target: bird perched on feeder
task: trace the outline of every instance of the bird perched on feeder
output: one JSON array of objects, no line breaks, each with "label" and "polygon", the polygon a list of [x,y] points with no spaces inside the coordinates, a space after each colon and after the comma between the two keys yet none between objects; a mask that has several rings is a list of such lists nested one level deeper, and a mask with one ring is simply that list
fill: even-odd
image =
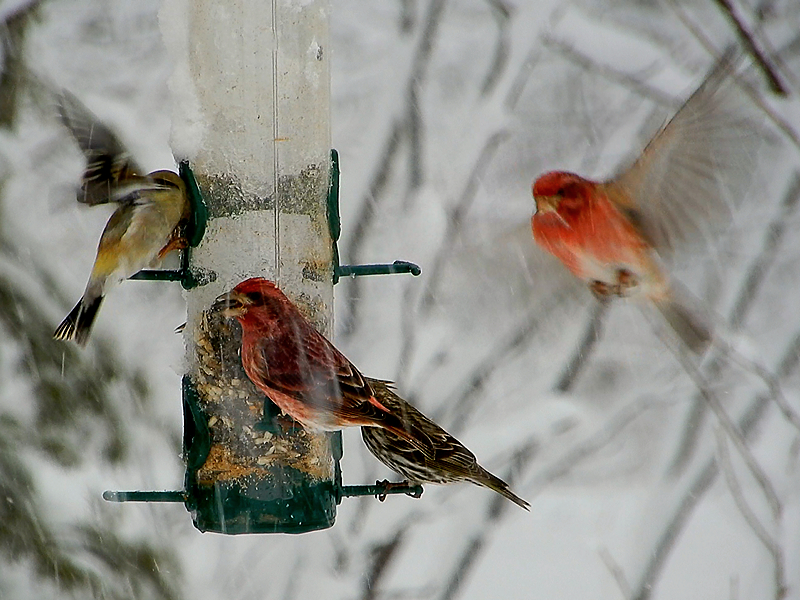
[{"label": "bird perched on feeder", "polygon": [[748,111],[752,106],[735,80],[732,61],[729,54],[719,62],[700,86],[649,143],[635,162],[616,176],[606,181],[593,181],[573,173],[554,171],[540,176],[531,186],[537,209],[531,219],[533,238],[543,249],[557,257],[577,277],[589,283],[590,289],[599,297],[642,297],[653,303],[687,347],[699,354],[704,352],[712,338],[712,328],[708,319],[669,278],[662,263],[675,253],[687,251],[713,239],[715,231],[731,219],[731,209],[726,191],[741,197],[743,190],[725,190],[729,180],[745,171],[760,142],[757,122]]},{"label": "bird perched on feeder", "polygon": [[284,412],[309,429],[331,431],[350,426],[366,425],[385,428],[413,444],[417,443],[401,415],[394,412],[377,398],[369,382],[348,359],[335,348],[303,315],[274,283],[262,278],[251,278],[240,283],[231,291],[218,297],[211,309],[220,311],[227,318],[237,318],[242,328],[241,360],[247,377]]},{"label": "bird perched on feeder", "polygon": [[505,482],[479,465],[474,454],[453,436],[396,394],[389,382],[367,378],[378,400],[395,414],[402,415],[404,420],[415,433],[415,439],[425,439],[426,443],[415,445],[388,430],[364,425],[361,429],[362,438],[367,447],[376,458],[407,479],[409,483],[424,483],[447,484],[467,481],[491,489],[528,511],[530,504],[513,493]]},{"label": "bird perched on feeder", "polygon": [[79,145],[87,161],[77,201],[91,205],[113,202],[120,204],[107,223],[100,240],[95,261],[83,296],[55,331],[54,338],[60,340],[74,340],[81,346],[85,345],[103,299],[109,288],[145,268],[155,265],[172,250],[186,247],[186,242],[181,233],[182,225],[189,217],[190,207],[184,183],[176,173],[166,169],[144,174],[112,131],[102,123],[71,94],[63,91],[59,99],[59,109],[62,122],[66,125]]}]

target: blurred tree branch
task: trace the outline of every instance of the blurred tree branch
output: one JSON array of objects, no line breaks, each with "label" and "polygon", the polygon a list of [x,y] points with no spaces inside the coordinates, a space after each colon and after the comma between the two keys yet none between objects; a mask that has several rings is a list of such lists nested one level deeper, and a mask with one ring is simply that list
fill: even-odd
[{"label": "blurred tree branch", "polygon": [[[657,582],[670,554],[683,530],[687,525],[693,511],[711,488],[719,473],[719,466],[713,454],[706,461],[682,492],[676,507],[652,550],[648,555],[650,557],[634,589],[632,600],[649,600],[655,591]],[[748,406],[737,422],[737,427],[746,439],[754,433],[772,399],[768,394],[757,396]],[[800,360],[800,333],[797,333],[783,354],[775,375],[781,379],[788,378],[797,367]]]},{"label": "blurred tree branch", "polygon": [[715,0],[716,3],[735,28],[737,33],[746,49],[765,76],[773,92],[782,96],[787,96],[789,92],[777,72],[776,68],[762,50],[760,45],[756,39],[755,32],[750,30],[730,0]]},{"label": "blurred tree branch", "polygon": [[[718,454],[717,461],[723,473],[730,492],[740,512],[747,523],[771,555],[775,564],[774,572],[775,576],[775,599],[779,600],[785,596],[788,590],[785,578],[784,558],[783,551],[777,541],[768,533],[746,501],[740,484],[735,474],[724,433],[719,427],[716,431]],[[780,524],[780,517],[775,520]]]},{"label": "blurred tree branch", "polygon": [[[739,330],[754,307],[756,298],[776,260],[792,216],[796,210],[800,199],[800,173],[796,171],[787,188],[778,213],[768,226],[762,248],[746,272],[735,302],[728,318],[728,322],[734,332]],[[707,405],[698,392],[694,398],[686,418],[682,436],[675,455],[670,466],[670,473],[674,476],[682,472],[693,453],[700,435]],[[723,352],[717,352],[704,368],[704,377],[709,380],[715,380],[722,376],[724,368],[728,365]]]}]

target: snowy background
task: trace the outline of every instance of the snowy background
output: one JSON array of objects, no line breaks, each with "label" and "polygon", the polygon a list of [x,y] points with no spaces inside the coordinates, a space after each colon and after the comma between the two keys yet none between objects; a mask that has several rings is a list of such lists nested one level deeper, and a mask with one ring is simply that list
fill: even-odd
[{"label": "snowy background", "polygon": [[[81,157],[36,83],[42,79],[71,90],[116,129],[146,169],[171,168],[172,111],[168,83],[173,68],[164,47],[158,0],[7,0],[0,4],[3,46],[0,86],[0,544],[0,598],[375,598],[452,599],[525,598],[747,599],[800,598],[800,355],[800,209],[800,5],[794,0],[737,0],[733,11],[790,94],[771,93],[761,68],[748,73],[775,132],[742,190],[747,197],[731,228],[707,256],[687,256],[674,274],[713,310],[724,338],[759,367],[711,351],[699,367],[660,336],[658,322],[624,301],[605,309],[533,246],[529,233],[531,180],[546,170],[567,169],[602,178],[623,165],[697,84],[738,32],[723,2],[432,0],[331,0],[332,134],[342,162],[342,262],[412,261],[422,265],[423,275],[343,280],[336,288],[336,344],[368,375],[395,380],[407,398],[457,436],[532,505],[530,514],[476,486],[427,487],[423,498],[345,499],[332,530],[297,536],[226,536],[198,533],[181,505],[108,505],[100,499],[104,489],[174,489],[181,485],[179,382],[184,343],[171,330],[184,321],[185,309],[179,285],[152,282],[128,283],[107,299],[86,352],[49,340],[52,330],[81,294],[109,208],[77,206],[71,192],[82,171]],[[351,431],[345,434],[345,483],[366,483],[389,476]],[[747,444],[743,453],[731,442],[737,431]]]}]

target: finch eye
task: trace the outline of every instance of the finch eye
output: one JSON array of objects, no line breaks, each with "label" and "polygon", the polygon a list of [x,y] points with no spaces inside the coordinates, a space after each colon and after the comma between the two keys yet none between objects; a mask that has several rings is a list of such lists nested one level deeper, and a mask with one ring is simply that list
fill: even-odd
[{"label": "finch eye", "polygon": [[240,301],[240,305],[249,304],[259,304],[263,303],[264,299],[263,295],[258,292],[252,292],[244,295],[246,301]]},{"label": "finch eye", "polygon": [[569,183],[562,186],[558,189],[556,195],[565,198],[573,198],[577,196],[577,185],[573,183]]}]

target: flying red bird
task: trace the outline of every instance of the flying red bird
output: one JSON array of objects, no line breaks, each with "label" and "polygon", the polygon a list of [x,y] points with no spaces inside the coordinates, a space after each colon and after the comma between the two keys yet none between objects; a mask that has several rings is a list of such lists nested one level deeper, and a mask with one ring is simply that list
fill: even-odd
[{"label": "flying red bird", "polygon": [[531,186],[537,209],[531,220],[534,239],[543,249],[557,257],[575,276],[588,283],[598,297],[642,297],[652,302],[684,343],[696,353],[703,353],[712,339],[712,328],[708,319],[670,279],[664,267],[664,261],[679,251],[687,251],[713,239],[715,231],[731,219],[731,207],[726,192],[742,195],[744,190],[726,190],[727,182],[744,168],[753,157],[755,145],[761,141],[756,122],[746,110],[752,107],[733,76],[731,60],[723,59],[668,123],[657,133],[634,163],[614,178],[599,183],[573,173],[554,171],[540,176]]},{"label": "flying red bird", "polygon": [[252,278],[238,284],[232,291],[217,298],[211,310],[219,310],[228,318],[236,317],[242,326],[242,364],[247,375],[280,409],[309,429],[330,431],[352,426],[366,425],[384,428],[413,443],[414,437],[401,418],[377,399],[369,382],[347,358],[313,327],[297,308],[274,283],[262,278]]}]

